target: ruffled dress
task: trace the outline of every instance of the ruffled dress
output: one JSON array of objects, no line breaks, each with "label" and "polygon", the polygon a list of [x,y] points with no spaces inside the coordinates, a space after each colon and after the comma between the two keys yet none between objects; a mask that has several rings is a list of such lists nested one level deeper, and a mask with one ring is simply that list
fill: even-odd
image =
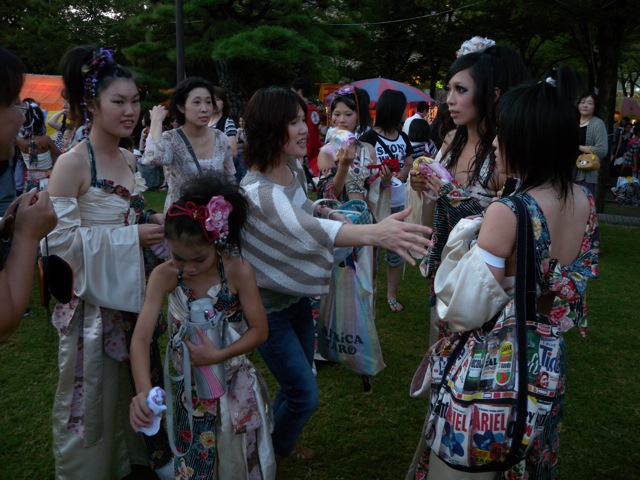
[{"label": "ruffled dress", "polygon": [[[275,460],[271,439],[272,421],[269,403],[268,390],[261,373],[257,371],[245,354],[225,360],[227,392],[217,400],[199,398],[193,386],[192,393],[193,430],[190,429],[189,418],[183,379],[177,382],[173,396],[175,408],[174,427],[174,441],[179,452],[187,451],[186,455],[174,459],[174,475],[176,479],[186,479],[217,478],[227,480],[271,480],[275,478]],[[222,283],[210,287],[207,295],[213,300],[214,310],[224,312],[228,324],[224,337],[226,345],[235,342],[248,329],[241,307],[239,298],[228,289],[222,260],[218,256],[218,267]],[[184,285],[180,273],[177,288],[169,294],[168,306],[172,336],[177,333],[190,316],[190,305],[196,298],[193,290]],[[176,370],[180,371],[180,358],[178,352],[172,352],[172,361]]]}]

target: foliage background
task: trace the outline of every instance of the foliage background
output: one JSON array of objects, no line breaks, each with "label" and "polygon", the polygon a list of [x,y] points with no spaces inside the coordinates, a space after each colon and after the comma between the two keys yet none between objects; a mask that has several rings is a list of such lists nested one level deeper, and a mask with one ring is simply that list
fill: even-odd
[{"label": "foliage background", "polygon": [[[434,97],[437,82],[442,79],[462,41],[477,34],[514,46],[522,55],[535,77],[543,75],[549,67],[559,62],[572,63],[585,74],[587,87],[598,87],[603,94],[615,91],[616,79],[624,80],[625,89],[632,89],[640,73],[639,24],[632,15],[634,2],[630,0],[478,0],[410,0],[403,2],[388,0],[184,0],[185,74],[204,76],[230,90],[236,116],[250,94],[258,87],[273,84],[288,85],[293,78],[303,75],[315,82],[343,82],[381,76],[428,88]],[[84,43],[94,43],[117,49],[119,60],[137,70],[149,102],[155,102],[167,96],[162,91],[175,85],[176,1],[104,0],[80,0],[70,4],[62,0],[4,0],[0,6],[0,43],[23,57],[32,73],[56,74],[59,58],[69,47]]]}]

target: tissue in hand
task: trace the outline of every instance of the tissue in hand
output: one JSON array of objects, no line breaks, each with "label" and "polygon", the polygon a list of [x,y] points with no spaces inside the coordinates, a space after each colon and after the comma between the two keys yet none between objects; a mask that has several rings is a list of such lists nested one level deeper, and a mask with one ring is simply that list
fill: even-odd
[{"label": "tissue in hand", "polygon": [[152,424],[148,427],[139,427],[138,431],[148,436],[154,436],[159,430],[163,412],[168,408],[165,404],[166,393],[161,387],[153,387],[149,392],[147,399],[147,404],[153,413]]}]

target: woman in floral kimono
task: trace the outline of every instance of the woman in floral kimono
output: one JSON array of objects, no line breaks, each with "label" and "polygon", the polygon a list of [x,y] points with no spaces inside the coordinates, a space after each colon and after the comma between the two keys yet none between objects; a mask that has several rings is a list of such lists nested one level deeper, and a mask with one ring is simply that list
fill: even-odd
[{"label": "woman in floral kimono", "polygon": [[[509,47],[496,45],[490,40],[474,42],[477,37],[462,45],[478,45],[479,49],[462,48],[446,76],[447,105],[456,129],[448,134],[436,158],[452,175],[453,181],[445,184],[434,175],[426,179],[411,174],[411,188],[419,192],[429,204],[430,213],[423,212],[423,218],[433,217],[433,234],[431,238],[434,244],[420,266],[421,273],[428,278],[433,279],[440,264],[442,249],[446,245],[450,232],[462,218],[483,213],[507,179],[496,170],[492,142],[495,136],[495,104],[497,99],[512,87],[528,78],[528,73],[520,56]],[[435,309],[436,298],[431,281],[428,302],[430,313],[429,346],[433,344],[446,333],[446,327],[437,317]],[[413,478],[416,468],[421,469],[420,458],[424,449],[423,434],[406,478]]]},{"label": "woman in floral kimono", "polygon": [[67,52],[60,63],[72,113],[75,118],[84,118],[87,137],[58,159],[47,187],[59,218],[57,226],[48,239],[48,252],[58,254],[73,266],[75,278],[75,298],[68,303],[56,305],[52,320],[59,333],[59,380],[53,408],[53,445],[57,479],[122,479],[137,465],[159,467],[169,462],[171,454],[161,437],[153,437],[148,443],[128,425],[128,411],[133,392],[128,356],[128,343],[143,301],[145,282],[142,248],[160,243],[163,239],[163,226],[154,223],[138,224],[142,217],[162,224],[163,218],[157,215],[143,215],[145,182],[135,170],[135,156],[117,146],[120,138],[130,136],[138,120],[140,110],[138,89],[130,73],[113,60],[111,51],[83,45]]}]

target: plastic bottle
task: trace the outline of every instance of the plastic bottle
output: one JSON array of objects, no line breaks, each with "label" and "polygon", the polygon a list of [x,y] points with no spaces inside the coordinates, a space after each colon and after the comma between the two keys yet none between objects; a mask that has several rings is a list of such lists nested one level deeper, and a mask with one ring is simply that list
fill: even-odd
[{"label": "plastic bottle", "polygon": [[464,385],[464,391],[468,392],[477,391],[478,389],[485,358],[486,351],[483,344],[477,344],[475,347],[465,382]]},{"label": "plastic bottle", "polygon": [[[220,317],[214,317],[214,311],[212,302],[210,298],[204,298],[193,301],[190,305],[190,315],[188,328],[189,340],[197,346],[202,343],[195,327],[201,328],[216,347],[221,348],[221,339],[220,330],[217,326]],[[220,362],[216,364],[194,367],[195,376],[194,377],[197,394],[201,398],[210,399],[214,399],[218,398],[224,394],[226,390],[226,376],[224,368],[224,362]]]},{"label": "plastic bottle", "polygon": [[494,386],[494,390],[507,390],[512,386],[515,380],[515,369],[516,361],[515,354],[516,356],[515,347],[516,345],[514,333],[515,333],[513,328],[505,328],[501,337],[501,341],[499,349],[498,361],[496,367]]},{"label": "plastic bottle", "polygon": [[480,379],[479,389],[485,391],[491,390],[494,382],[499,353],[500,341],[497,336],[492,335],[487,342],[487,349]]}]

